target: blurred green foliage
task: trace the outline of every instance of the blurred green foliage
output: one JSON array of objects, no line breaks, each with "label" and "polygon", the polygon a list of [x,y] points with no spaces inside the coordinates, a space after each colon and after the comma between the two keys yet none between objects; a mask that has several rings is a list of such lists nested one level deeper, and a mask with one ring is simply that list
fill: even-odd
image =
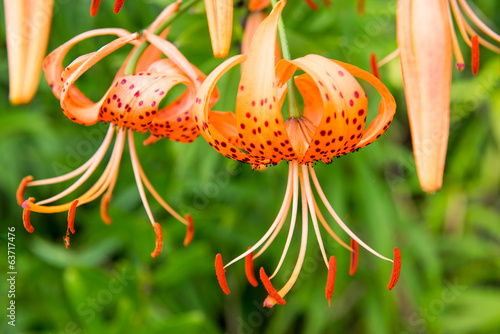
[{"label": "blurred green foliage", "polygon": [[[155,237],[139,198],[126,150],[109,212],[114,222],[109,227],[100,221],[98,201],[79,207],[76,214],[76,234],[71,237],[71,247],[66,251],[62,239],[66,230],[66,214],[32,214],[33,235],[24,230],[14,191],[25,174],[40,179],[65,173],[84,163],[97,148],[107,129],[103,124],[85,128],[66,119],[43,77],[36,97],[29,106],[12,107],[7,102],[8,82],[6,52],[2,43],[0,63],[1,98],[0,103],[0,201],[2,254],[6,254],[7,226],[16,227],[16,328],[6,324],[7,284],[1,283],[2,333],[377,333],[494,333],[500,331],[500,101],[498,56],[482,50],[480,75],[472,77],[469,70],[453,73],[451,129],[443,190],[429,196],[421,192],[415,170],[399,65],[396,59],[381,69],[381,75],[398,102],[398,110],[391,128],[375,144],[334,161],[331,165],[318,164],[315,168],[326,195],[341,217],[359,236],[383,254],[391,256],[393,247],[398,246],[403,254],[401,278],[394,291],[386,291],[392,266],[362,250],[357,274],[348,276],[349,254],[326,236],[327,252],[337,255],[337,276],[331,309],[324,296],[327,273],[314,237],[311,232],[307,258],[297,283],[287,297],[287,305],[266,310],[261,305],[267,294],[261,284],[257,289],[247,284],[242,261],[229,268],[226,274],[232,293],[224,296],[217,282],[213,265],[216,252],[221,252],[226,262],[252,245],[263,235],[278,212],[285,190],[287,170],[285,162],[261,172],[218,155],[202,138],[189,145],[162,140],[150,147],[139,147],[139,157],[150,180],[174,208],[193,215],[196,225],[195,239],[189,247],[182,247],[185,229],[151,200],[157,221],[163,225],[164,251],[156,260],[151,258]],[[357,15],[354,1],[332,1],[332,6],[313,13],[302,1],[289,1],[283,15],[290,38],[293,58],[314,52],[368,69],[369,52],[375,52],[380,58],[396,49],[395,12],[396,1],[368,1],[365,15]],[[49,51],[83,31],[100,27],[119,27],[135,31],[146,27],[168,2],[163,0],[127,1],[119,15],[112,14],[112,1],[103,1],[95,19],[88,15],[90,1],[56,0]],[[200,6],[174,23],[169,37],[191,62],[207,73],[221,62],[212,58],[204,7]],[[79,80],[79,86],[94,98],[102,96],[129,49],[110,56]],[[476,8],[494,30],[500,31],[500,15],[482,15],[500,12],[500,2],[476,0]],[[220,110],[231,110],[238,75],[227,75],[221,83]],[[286,236],[281,235],[255,265],[271,268],[278,262]],[[232,55],[238,53],[246,10],[240,6],[235,11]],[[66,61],[99,48],[110,39],[96,38],[77,45]],[[279,287],[287,278],[298,250],[298,235],[276,283]],[[30,195],[46,198],[64,188],[59,185],[28,189]],[[7,276],[7,255],[0,262],[2,277]],[[5,40],[5,23],[1,23],[0,37]],[[376,108],[378,96],[373,98],[371,108]],[[377,94],[367,87],[369,98]],[[147,137],[138,135],[137,144]]]}]

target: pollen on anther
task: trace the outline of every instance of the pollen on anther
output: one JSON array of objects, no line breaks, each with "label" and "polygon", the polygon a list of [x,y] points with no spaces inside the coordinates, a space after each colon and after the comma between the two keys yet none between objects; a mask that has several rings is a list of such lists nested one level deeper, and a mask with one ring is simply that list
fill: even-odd
[{"label": "pollen on anther", "polygon": [[255,277],[254,272],[253,256],[253,252],[250,252],[245,258],[245,271],[247,278],[249,282],[252,286],[256,287],[258,286],[258,282]]},{"label": "pollen on anther", "polygon": [[153,225],[156,236],[156,240],[155,247],[154,251],[150,255],[154,258],[158,256],[161,253],[163,245],[162,231],[161,226],[160,224],[155,222]]},{"label": "pollen on anther", "polygon": [[265,288],[269,294],[278,304],[285,305],[286,301],[281,297],[273,286],[270,280],[266,274],[263,267],[261,267],[260,270],[260,275],[261,281],[262,281]]},{"label": "pollen on anther", "polygon": [[394,257],[393,268],[390,282],[387,287],[389,291],[390,290],[395,286],[398,281],[400,275],[401,263],[401,257],[399,249],[396,246],[394,249]]},{"label": "pollen on anther", "polygon": [[350,245],[352,249],[351,255],[350,268],[349,274],[351,275],[351,276],[355,274],[358,264],[358,252],[359,254],[358,248],[358,244],[355,239],[351,239],[351,241]]},{"label": "pollen on anther", "polygon": [[480,57],[479,48],[479,42],[478,35],[471,36],[472,50],[471,60],[472,64],[472,72],[475,76],[476,75],[478,74]]},{"label": "pollen on anther", "polygon": [[186,214],[185,217],[187,221],[186,230],[186,235],[183,244],[184,246],[188,246],[192,240],[194,235],[194,221],[191,215],[190,214]]},{"label": "pollen on anther", "polygon": [[76,200],[72,202],[70,208],[68,212],[68,230],[73,234],[75,233],[74,226],[75,211],[78,204],[78,200]]},{"label": "pollen on anther", "polygon": [[329,262],[328,275],[326,289],[326,298],[328,301],[330,307],[331,305],[331,299],[333,294],[336,270],[336,260],[334,256],[331,256]]},{"label": "pollen on anther", "polygon": [[33,226],[30,223],[30,203],[33,203],[35,199],[32,197],[28,198],[30,199],[24,201],[21,206],[22,206],[23,210],[23,223],[26,230],[30,233],[32,233],[34,230]]},{"label": "pollen on anther", "polygon": [[225,271],[222,260],[221,254],[220,253],[216,255],[215,263],[216,273],[219,284],[221,287],[224,293],[228,295],[230,291],[228,287],[225,275]]}]

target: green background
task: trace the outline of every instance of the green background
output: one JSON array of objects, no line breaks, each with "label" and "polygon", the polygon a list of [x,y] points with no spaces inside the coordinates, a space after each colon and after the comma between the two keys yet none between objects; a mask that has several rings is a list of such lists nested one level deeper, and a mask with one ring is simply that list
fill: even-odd
[{"label": "green background", "polygon": [[[8,104],[8,80],[5,44],[1,44],[0,68],[0,169],[1,255],[1,333],[432,333],[493,333],[500,330],[500,124],[499,57],[482,47],[480,75],[472,77],[469,66],[462,72],[453,71],[450,136],[443,190],[429,196],[420,190],[415,168],[398,59],[381,68],[381,76],[398,103],[397,116],[386,134],[371,146],[335,160],[330,166],[319,163],[314,167],[328,199],[341,218],[367,243],[383,254],[392,257],[393,246],[401,248],[402,270],[397,288],[387,292],[392,266],[361,249],[358,270],[353,277],[349,276],[349,254],[322,231],[328,253],[336,256],[338,262],[335,289],[330,309],[324,295],[327,273],[311,228],[305,265],[292,291],[286,297],[287,305],[264,310],[262,303],[267,294],[261,283],[256,289],[246,282],[243,261],[229,267],[226,274],[232,294],[225,296],[216,282],[214,256],[220,252],[225,262],[245,251],[266,232],[278,211],[286,188],[287,163],[259,172],[251,170],[251,166],[230,161],[217,153],[201,138],[188,145],[163,140],[147,148],[140,145],[146,135],[136,135],[139,158],[149,178],[169,204],[182,213],[192,213],[197,231],[190,247],[182,247],[185,228],[150,199],[154,215],[163,228],[164,250],[156,260],[150,257],[156,239],[137,192],[127,148],[123,155],[120,173],[109,210],[114,223],[108,227],[100,220],[98,200],[78,208],[70,248],[66,251],[62,239],[66,231],[66,214],[30,214],[35,233],[30,234],[22,227],[21,210],[14,199],[18,182],[27,174],[39,179],[61,175],[83,164],[97,149],[107,128],[101,124],[85,127],[67,120],[42,76],[38,93],[30,105],[13,107]],[[283,13],[294,58],[313,53],[348,62],[367,70],[370,51],[380,58],[396,49],[395,1],[368,1],[365,15],[357,15],[355,1],[332,0],[332,7],[313,12],[303,2],[290,0]],[[90,1],[56,0],[49,51],[81,32],[99,27],[121,27],[135,32],[147,26],[169,1],[127,1],[118,16],[112,13],[113,1],[104,0],[95,19],[88,14]],[[212,57],[205,14],[201,5],[175,22],[169,37],[193,64],[207,73],[222,61]],[[79,86],[95,100],[101,97],[130,48],[112,55],[79,79]],[[7,227],[16,228],[16,328],[7,325]],[[219,110],[233,109],[239,71],[234,71],[221,79]],[[477,0],[474,7],[493,29],[500,32],[500,2]],[[278,262],[286,236],[285,230],[254,266],[271,271]],[[299,235],[295,237],[281,272],[273,281],[278,288],[287,280],[298,252]],[[246,12],[242,6],[235,8],[232,54],[238,54]],[[77,45],[65,62],[97,49],[111,39],[96,38]],[[44,199],[65,188],[61,185],[28,188],[27,194]],[[373,89],[365,85],[373,114],[379,99]],[[0,38],[5,41],[5,25],[3,20]],[[470,60],[470,50],[463,46],[464,56]]]}]

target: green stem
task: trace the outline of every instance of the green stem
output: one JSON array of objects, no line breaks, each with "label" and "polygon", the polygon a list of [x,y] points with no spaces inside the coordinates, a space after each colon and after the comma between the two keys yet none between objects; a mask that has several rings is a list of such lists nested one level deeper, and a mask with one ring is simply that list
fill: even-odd
[{"label": "green stem", "polygon": [[[298,92],[293,76],[287,81],[288,91],[287,89],[288,102],[288,111],[289,117],[296,118],[300,118],[303,114],[301,109],[299,105]],[[278,23],[278,32],[283,58],[287,60],[291,60],[291,57],[288,40],[286,34],[285,27],[281,16]],[[276,0],[270,0],[274,8],[277,2]]]},{"label": "green stem", "polygon": [[[178,11],[174,13],[154,31],[154,34],[158,35],[165,29],[169,26],[181,15],[185,12],[191,7],[202,0],[189,0],[180,7]],[[148,41],[144,41],[135,51],[131,56],[125,68],[124,73],[125,75],[129,75],[134,73],[138,62],[141,56],[150,44]]]}]

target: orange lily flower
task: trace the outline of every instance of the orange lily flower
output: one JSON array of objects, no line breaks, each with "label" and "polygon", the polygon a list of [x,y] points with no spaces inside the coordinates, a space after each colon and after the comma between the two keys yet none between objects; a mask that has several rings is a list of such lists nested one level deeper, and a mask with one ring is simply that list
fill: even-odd
[{"label": "orange lily flower", "polygon": [[[44,180],[35,180],[30,176],[24,178],[19,187],[17,195],[18,202],[24,208],[23,215],[25,227],[29,232],[33,232],[29,217],[31,211],[45,213],[69,211],[67,235],[64,239],[67,247],[69,243],[69,232],[74,233],[74,214],[76,207],[89,202],[104,194],[101,203],[101,216],[104,222],[111,223],[107,210],[117,178],[122,154],[127,135],[130,154],[135,177],[140,196],[156,235],[156,247],[151,256],[156,257],[162,249],[162,237],[161,226],[155,220],[150,209],[144,190],[143,184],[165,210],[187,227],[187,233],[183,244],[188,245],[194,233],[193,221],[189,214],[183,217],[176,212],[160,197],[147,178],[139,162],[135,147],[133,133],[150,131],[152,135],[146,142],[151,143],[163,137],[186,143],[192,142],[200,133],[191,118],[190,109],[193,103],[196,90],[204,79],[204,75],[197,69],[169,42],[164,39],[169,29],[165,29],[159,36],[152,34],[168,17],[178,9],[180,2],[168,6],[152,25],[143,32],[143,36],[120,29],[100,29],[87,32],[77,36],[61,46],[48,55],[44,63],[45,74],[54,94],[60,101],[63,113],[74,122],[86,125],[92,125],[99,121],[110,124],[108,132],[102,144],[93,156],[84,164],[76,170],[64,175]],[[111,86],[99,102],[94,103],[75,87],[75,81],[92,66],[109,54],[129,43],[136,45],[117,75]],[[62,62],[65,56],[75,44],[90,37],[111,34],[119,37],[97,51],[79,57],[63,70]],[[115,132],[117,133],[110,159],[102,175],[94,185],[81,196],[64,204],[51,206],[47,205],[72,193],[85,182],[101,162],[110,144]],[[73,185],[57,195],[35,203],[33,198],[24,201],[23,193],[27,187],[52,184],[66,181],[83,174]],[[124,68],[142,42],[147,40],[150,44],[139,59],[135,74],[124,75]],[[159,110],[159,104],[173,86],[184,85],[187,90],[170,104]],[[169,59],[160,59],[163,53]]]},{"label": "orange lily flower", "polygon": [[37,90],[41,71],[41,66],[45,53],[48,41],[52,17],[53,5],[53,0],[18,0],[16,1],[4,1],[5,16],[6,24],[6,36],[9,71],[9,98],[11,103],[15,105],[29,103],[33,98]]},{"label": "orange lily flower", "polygon": [[500,54],[500,49],[477,35],[477,33],[465,19],[461,9],[476,26],[484,33],[492,37],[495,41],[500,42],[500,36],[494,32],[478,19],[465,0],[459,0],[460,8],[456,0],[424,0],[420,1],[398,0],[397,21],[398,41],[401,66],[404,79],[404,85],[412,136],[413,148],[417,170],[421,186],[424,191],[431,192],[439,190],[442,185],[446,154],[449,129],[449,119],[451,75],[453,59],[451,55],[454,51],[458,70],[463,70],[465,65],[455,32],[449,6],[451,6],[460,31],[466,43],[472,47],[472,71],[476,75],[479,65],[479,44]]},{"label": "orange lily flower", "polygon": [[205,4],[210,35],[214,57],[221,58],[227,57],[230,48],[231,42],[233,18],[233,0],[205,0]]},{"label": "orange lily flower", "polygon": [[[100,4],[100,0],[92,0],[90,12],[91,17],[96,15]],[[125,0],[115,0],[115,3],[113,11],[116,15],[120,10],[123,5],[124,1]]]},{"label": "orange lily flower", "polygon": [[[395,101],[385,86],[372,75],[354,66],[317,55],[309,55],[293,60],[281,60],[275,66],[275,46],[277,26],[285,1],[280,1],[258,28],[248,55],[237,55],[225,61],[210,74],[199,89],[192,112],[203,136],[213,148],[228,158],[251,164],[255,167],[263,165],[274,165],[285,159],[289,162],[288,184],[280,211],[270,228],[260,240],[245,252],[224,266],[220,253],[216,257],[216,271],[219,282],[224,292],[229,293],[224,269],[239,260],[245,258],[249,283],[257,285],[253,272],[253,260],[263,253],[281,230],[291,208],[291,221],[287,241],[281,258],[274,273],[269,277],[261,267],[260,277],[269,295],[263,305],[285,304],[283,297],[288,293],[296,281],[305,257],[308,236],[309,212],[325,264],[329,271],[326,292],[328,302],[332,296],[335,273],[335,256],[328,259],[320,233],[318,220],[330,235],[351,253],[351,275],[356,270],[359,245],[381,258],[393,263],[393,275],[388,288],[392,289],[399,277],[400,263],[399,249],[395,248],[395,259],[391,260],[372,249],[351,231],[328,202],[315,174],[313,164],[319,160],[329,164],[336,157],[355,151],[375,141],[387,128],[391,122],[396,108]],[[236,101],[235,113],[229,112],[223,113],[226,117],[214,118],[210,112],[210,98],[217,82],[225,72],[240,63],[244,64]],[[270,281],[278,272],[286,256],[297,220],[299,196],[302,204],[302,231],[300,251],[295,267],[287,283],[277,292]],[[306,73],[294,78],[304,102],[303,116],[297,118],[293,117],[283,120],[281,108],[285,98],[286,89],[284,85],[299,68]],[[375,87],[382,96],[378,114],[365,130],[367,111],[367,97],[354,76],[361,78]],[[332,230],[321,213],[312,191],[311,180],[321,200],[334,220],[352,238],[350,246],[340,239]]]}]

